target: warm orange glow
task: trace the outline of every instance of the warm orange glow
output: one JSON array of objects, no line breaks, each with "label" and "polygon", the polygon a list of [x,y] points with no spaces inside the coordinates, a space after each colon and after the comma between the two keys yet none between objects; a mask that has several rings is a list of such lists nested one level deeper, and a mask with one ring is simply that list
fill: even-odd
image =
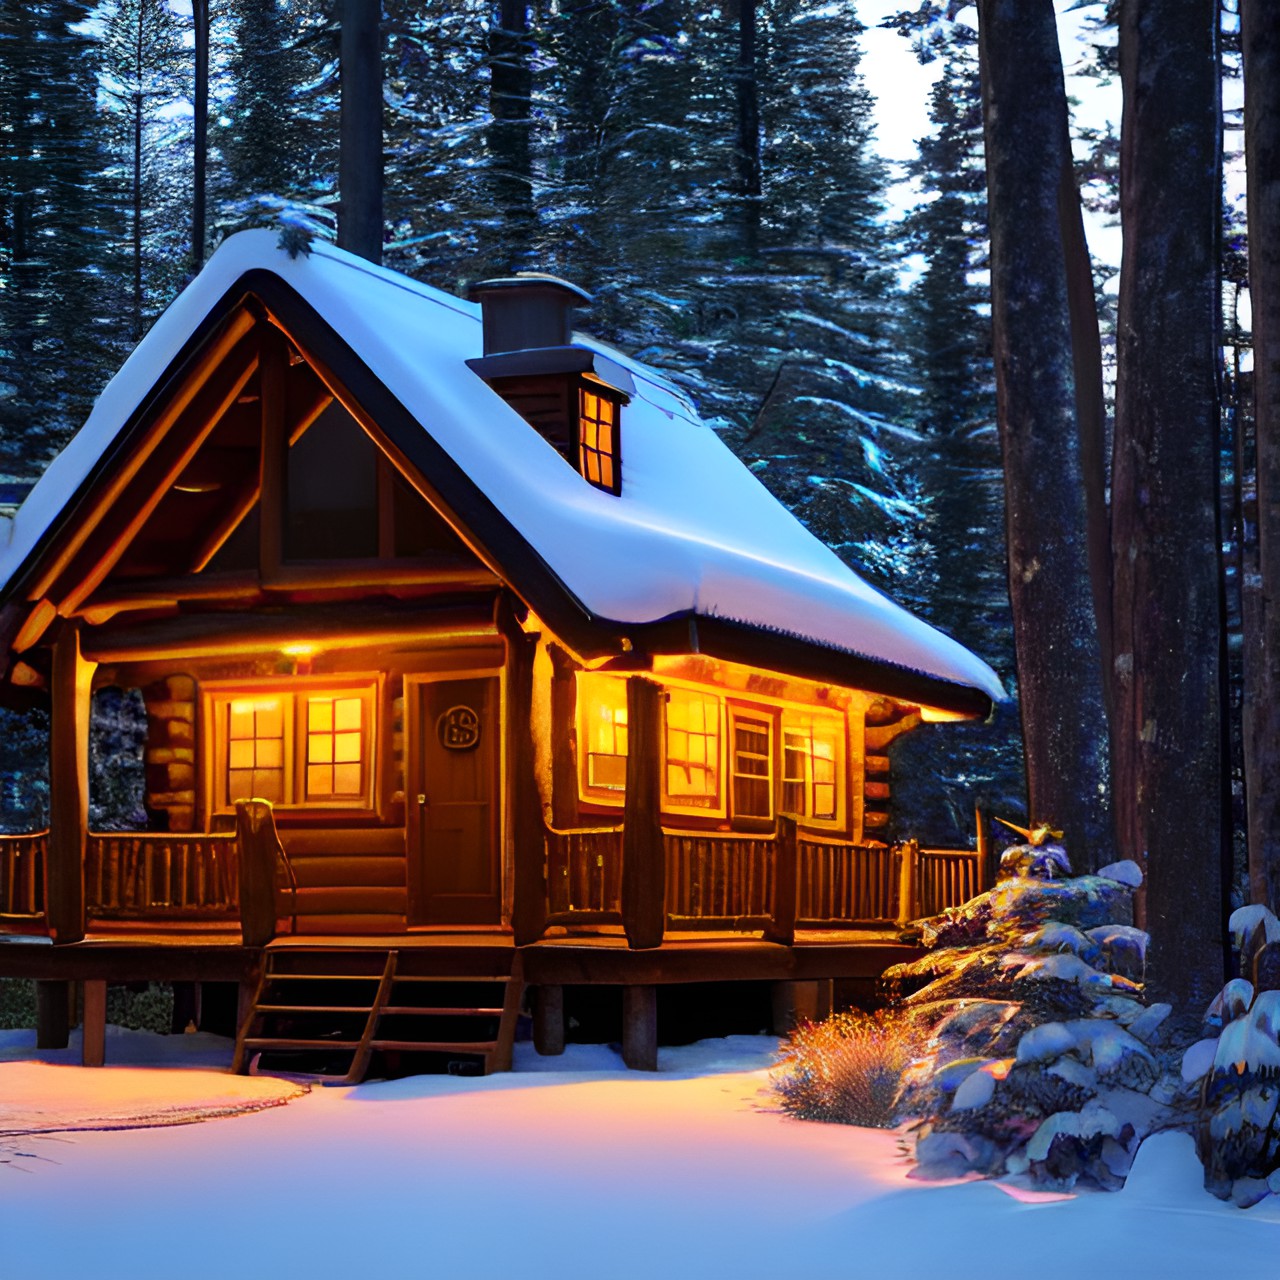
[{"label": "warm orange glow", "polygon": [[621,677],[583,673],[578,676],[583,793],[610,802],[619,802],[625,785],[628,744],[626,680]]},{"label": "warm orange glow", "polygon": [[24,687],[42,687],[45,682],[40,673],[26,663],[18,662],[14,666],[11,676],[11,681],[15,686]]},{"label": "warm orange glow", "polygon": [[317,646],[312,643],[296,642],[281,646],[281,653],[287,656],[295,658],[306,658],[314,656],[317,651]]}]

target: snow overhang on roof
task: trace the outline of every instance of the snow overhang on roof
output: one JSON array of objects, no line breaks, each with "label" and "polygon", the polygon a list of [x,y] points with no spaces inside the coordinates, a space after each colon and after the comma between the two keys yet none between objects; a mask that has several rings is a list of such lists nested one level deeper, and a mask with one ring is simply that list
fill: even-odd
[{"label": "snow overhang on roof", "polygon": [[[658,652],[691,647],[834,681],[902,692],[917,701],[979,714],[1005,692],[988,664],[866,584],[777,501],[699,418],[687,398],[658,373],[579,333],[573,344],[598,353],[629,373],[636,387],[622,426],[623,487],[620,497],[592,487],[467,365],[482,356],[480,308],[319,242],[309,256],[289,257],[269,231],[250,231],[225,240],[198,277],[162,315],[100,396],[86,424],[54,462],[16,515],[8,545],[0,548],[0,585],[7,587],[22,570],[120,434],[218,307],[269,275],[301,300],[389,393],[423,442],[423,467],[434,458],[469,478],[591,626],[652,640]],[[780,656],[776,663],[761,660],[761,647]]]}]

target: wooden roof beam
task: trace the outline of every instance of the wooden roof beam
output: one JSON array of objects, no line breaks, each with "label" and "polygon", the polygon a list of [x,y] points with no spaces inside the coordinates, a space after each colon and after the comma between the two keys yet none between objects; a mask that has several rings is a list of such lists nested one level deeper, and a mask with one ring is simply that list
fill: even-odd
[{"label": "wooden roof beam", "polygon": [[100,490],[89,495],[82,510],[68,510],[68,533],[55,555],[49,558],[27,593],[30,600],[48,595],[56,582],[61,579],[94,533],[105,514],[114,508],[170,429],[191,405],[205,385],[210,375],[229,355],[254,326],[255,320],[250,312],[242,308],[234,313],[220,330],[205,346],[170,400],[161,407],[144,430],[142,439],[133,444],[122,440],[118,465]]}]

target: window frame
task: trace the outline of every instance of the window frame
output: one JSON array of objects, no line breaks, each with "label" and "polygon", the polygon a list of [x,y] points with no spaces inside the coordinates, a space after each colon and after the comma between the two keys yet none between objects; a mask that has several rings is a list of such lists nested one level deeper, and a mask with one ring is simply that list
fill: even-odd
[{"label": "window frame", "polygon": [[[725,818],[727,814],[727,791],[724,766],[726,734],[726,712],[725,699],[722,692],[694,685],[664,683],[664,691],[660,759],[660,801],[662,812],[704,817]],[[669,715],[672,694],[700,697],[716,704],[716,753],[715,766],[716,790],[710,805],[690,803],[687,798],[672,795],[668,788],[668,771],[670,764],[670,734]],[[683,763],[687,766],[698,767],[700,762],[690,760]],[[700,736],[708,736],[704,730]]]},{"label": "window frame", "polygon": [[[777,796],[778,812],[793,817],[807,827],[842,831],[847,825],[850,785],[848,774],[848,717],[842,712],[816,708],[786,705],[781,710],[778,738],[780,762]],[[834,816],[826,818],[788,808],[785,802],[787,782],[787,733],[798,729],[797,722],[809,722],[807,728],[811,750],[806,755],[806,775],[804,780],[806,809],[812,807],[815,783],[813,775],[813,729],[816,723],[825,722],[830,725],[834,749],[832,759],[834,795]]]},{"label": "window frame", "polygon": [[[575,382],[571,443],[571,463],[580,476],[592,487],[619,497],[622,487],[621,420],[625,399],[604,384],[587,378],[577,378]],[[593,417],[587,413],[587,396],[612,406],[611,437],[611,449],[607,451],[586,443],[584,436],[584,424],[591,420],[598,428],[602,423],[598,413]],[[592,479],[588,473],[587,456],[588,452],[599,458],[609,458],[612,471],[612,484]]]},{"label": "window frame", "polygon": [[[238,700],[279,698],[282,705],[283,739],[283,799],[272,803],[277,812],[304,815],[340,813],[346,816],[376,816],[379,771],[383,677],[379,674],[344,675],[309,676],[272,680],[223,680],[201,684],[203,772],[206,813],[211,817],[234,813],[234,801],[242,797],[230,794],[230,717],[232,704]],[[358,795],[315,798],[308,794],[308,719],[311,703],[326,698],[359,697],[361,704],[361,787]]]},{"label": "window frame", "polygon": [[[616,753],[624,762],[624,782],[619,788],[592,783],[590,757],[595,753],[591,751],[590,720],[592,710],[599,705],[590,695],[591,685],[608,682],[617,686],[621,694],[621,708],[624,718],[622,724],[626,728],[627,700],[627,688],[626,677],[601,672],[578,671],[575,680],[575,718],[579,798],[584,802],[621,807],[625,804],[625,764],[628,752]],[[618,724],[615,718],[612,722],[616,740]],[[615,702],[611,708],[616,715],[618,706]],[[627,746],[629,751],[630,739],[628,726]]]},{"label": "window frame", "polygon": [[[772,829],[781,806],[778,790],[777,732],[778,708],[728,700],[728,730],[725,753],[727,766],[729,815],[734,826],[744,830]],[[747,723],[762,727],[766,734],[766,750],[763,756],[756,754],[754,758],[764,759],[767,769],[764,775],[740,773],[738,766],[739,751],[736,737],[738,726]],[[739,779],[765,781],[768,800],[768,812],[764,814],[744,813],[738,806],[737,784]]]}]

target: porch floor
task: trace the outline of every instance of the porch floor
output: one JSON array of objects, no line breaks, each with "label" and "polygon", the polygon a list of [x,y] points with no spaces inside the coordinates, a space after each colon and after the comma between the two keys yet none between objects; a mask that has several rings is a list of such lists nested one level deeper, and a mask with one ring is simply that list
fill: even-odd
[{"label": "porch floor", "polygon": [[[920,949],[899,942],[895,928],[870,928],[844,931],[798,931],[793,947],[765,941],[758,936],[723,932],[668,932],[660,949],[632,950],[620,931],[547,937],[520,948],[525,982],[531,985],[627,985],[732,981],[804,981],[833,978],[875,978],[891,965],[916,957]],[[118,925],[90,933],[82,942],[54,946],[45,938],[0,934],[0,976],[57,981],[250,981],[263,949],[244,946],[238,929],[211,926],[136,929]],[[285,935],[268,944],[271,949],[305,948],[437,951],[443,963],[465,955],[470,962],[488,961],[509,969],[515,944],[507,931],[458,929],[370,935]]]}]

